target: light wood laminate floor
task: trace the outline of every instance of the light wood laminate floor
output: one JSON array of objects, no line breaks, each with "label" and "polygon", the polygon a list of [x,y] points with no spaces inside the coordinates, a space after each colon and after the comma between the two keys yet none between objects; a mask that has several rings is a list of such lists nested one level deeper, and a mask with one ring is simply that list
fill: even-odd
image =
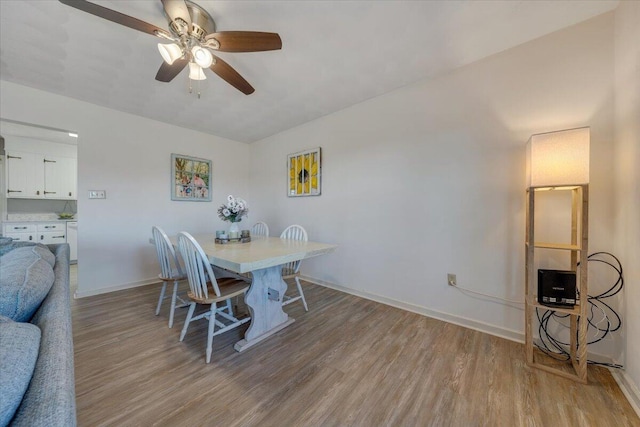
[{"label": "light wood laminate floor", "polygon": [[167,328],[168,300],[157,318],[154,313],[160,286],[154,285],[72,301],[75,353],[77,410],[79,426],[512,426],[640,426],[640,421],[606,368],[589,366],[589,385],[583,385],[525,366],[523,345],[304,282],[310,312],[305,313],[301,304],[294,303],[285,309],[297,322],[250,350],[239,354],[232,349],[247,327],[215,337],[212,363],[205,365],[206,322],[193,323],[183,343],[178,341],[186,309],[178,310],[174,329]]}]

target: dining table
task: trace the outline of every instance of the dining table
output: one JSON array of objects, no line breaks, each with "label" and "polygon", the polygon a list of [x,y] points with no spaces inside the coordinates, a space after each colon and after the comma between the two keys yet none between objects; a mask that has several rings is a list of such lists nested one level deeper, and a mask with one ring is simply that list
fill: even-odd
[{"label": "dining table", "polygon": [[[243,339],[234,345],[236,351],[241,352],[248,349],[293,323],[294,319],[282,310],[282,302],[288,286],[283,279],[281,271],[284,264],[330,253],[336,250],[337,245],[317,242],[286,239],[276,237],[252,236],[248,242],[238,242],[217,243],[215,234],[192,234],[200,245],[212,265],[240,274],[251,273],[251,285],[245,297],[245,301],[250,311],[251,321]],[[173,235],[170,239],[175,247],[178,237]]]}]

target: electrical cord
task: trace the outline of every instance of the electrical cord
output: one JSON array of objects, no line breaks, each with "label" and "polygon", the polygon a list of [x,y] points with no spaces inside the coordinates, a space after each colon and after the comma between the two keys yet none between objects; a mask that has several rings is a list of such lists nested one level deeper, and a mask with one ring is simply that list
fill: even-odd
[{"label": "electrical cord", "polygon": [[465,293],[469,293],[477,295],[488,298],[490,302],[504,302],[512,304],[517,304],[520,306],[510,306],[520,310],[524,310],[524,302],[522,301],[513,300],[500,297],[493,295],[480,292],[465,288],[456,285],[452,287],[454,287],[459,291]]},{"label": "electrical cord", "polygon": [[[622,265],[618,258],[609,252],[596,252],[587,257],[587,261],[602,263],[611,267],[617,272],[618,277],[614,284],[605,291],[595,296],[587,295],[587,301],[590,309],[587,317],[588,329],[595,330],[595,337],[586,344],[593,344],[603,340],[611,333],[618,331],[622,324],[621,316],[608,304],[602,300],[617,295],[623,288],[624,282]],[[541,343],[535,346],[551,357],[562,360],[570,360],[570,355],[566,348],[571,343],[566,343],[554,337],[549,331],[549,322],[553,320],[565,328],[570,328],[560,320],[568,318],[570,314],[564,314],[551,310],[536,308],[536,313],[539,323],[538,329]],[[588,360],[587,363],[615,368],[622,368],[623,366],[618,364],[599,362]],[[597,322],[593,321],[597,312],[601,312],[601,319]],[[601,258],[605,256],[613,258],[614,262]],[[605,325],[600,324],[606,321]]]}]

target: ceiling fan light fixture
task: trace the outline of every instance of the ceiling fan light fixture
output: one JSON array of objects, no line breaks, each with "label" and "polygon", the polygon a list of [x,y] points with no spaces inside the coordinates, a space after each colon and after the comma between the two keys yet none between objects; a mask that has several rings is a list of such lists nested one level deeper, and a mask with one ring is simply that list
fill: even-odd
[{"label": "ceiling fan light fixture", "polygon": [[213,57],[210,51],[200,46],[194,46],[192,49],[192,54],[196,64],[203,68],[208,68],[212,65]]},{"label": "ceiling fan light fixture", "polygon": [[159,43],[158,45],[158,49],[163,59],[166,63],[170,65],[178,59],[182,57],[183,53],[181,47],[174,43],[167,44],[163,44]]},{"label": "ceiling fan light fixture", "polygon": [[204,80],[206,79],[206,75],[205,75],[203,70],[197,63],[191,62],[189,64],[189,78],[192,80]]}]

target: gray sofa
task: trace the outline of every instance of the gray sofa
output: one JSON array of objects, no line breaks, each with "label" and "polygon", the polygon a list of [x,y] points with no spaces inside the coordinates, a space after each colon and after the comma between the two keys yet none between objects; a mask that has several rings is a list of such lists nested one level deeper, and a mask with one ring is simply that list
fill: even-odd
[{"label": "gray sofa", "polygon": [[5,241],[0,259],[0,392],[3,397],[0,407],[0,425],[37,427],[42,426],[76,426],[76,421],[73,346],[71,323],[69,268],[69,244],[48,245],[16,245],[10,249]]}]

